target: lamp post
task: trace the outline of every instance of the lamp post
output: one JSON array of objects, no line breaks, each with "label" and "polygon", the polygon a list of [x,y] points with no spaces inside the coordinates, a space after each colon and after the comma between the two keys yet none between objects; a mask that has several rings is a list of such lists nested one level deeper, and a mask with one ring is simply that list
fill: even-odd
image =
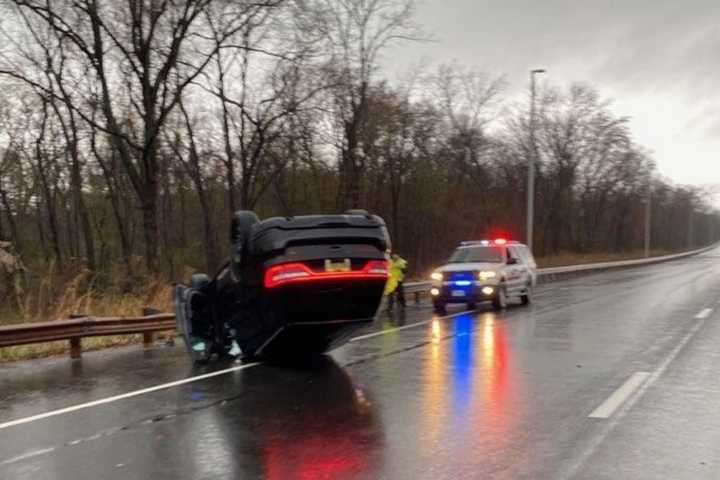
[{"label": "lamp post", "polygon": [[652,176],[648,181],[646,202],[645,209],[645,222],[644,245],[644,255],[646,259],[650,257],[651,235],[652,195]]},{"label": "lamp post", "polygon": [[527,208],[526,243],[531,252],[533,251],[533,237],[534,215],[535,165],[536,164],[537,150],[535,139],[535,108],[536,82],[535,78],[537,74],[545,73],[545,69],[534,69],[530,71],[530,85],[531,91],[530,114],[529,125],[531,146],[531,150],[528,162]]}]

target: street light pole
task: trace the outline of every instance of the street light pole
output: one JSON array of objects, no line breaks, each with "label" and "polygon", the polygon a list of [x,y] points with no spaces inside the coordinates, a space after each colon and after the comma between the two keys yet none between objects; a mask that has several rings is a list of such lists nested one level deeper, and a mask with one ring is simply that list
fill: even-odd
[{"label": "street light pole", "polygon": [[689,211],[688,222],[687,245],[688,250],[692,250],[694,243],[694,227],[693,222],[694,210],[692,204]]},{"label": "street light pole", "polygon": [[652,201],[652,180],[650,179],[648,183],[645,217],[645,229],[644,246],[644,250],[645,258],[650,258],[651,232],[651,223]]},{"label": "street light pole", "polygon": [[534,69],[530,71],[530,80],[531,94],[529,128],[530,132],[531,150],[528,162],[527,208],[526,243],[530,251],[533,252],[534,203],[535,177],[535,171],[537,152],[535,137],[535,105],[536,87],[535,78],[536,74],[544,73],[545,69]]}]

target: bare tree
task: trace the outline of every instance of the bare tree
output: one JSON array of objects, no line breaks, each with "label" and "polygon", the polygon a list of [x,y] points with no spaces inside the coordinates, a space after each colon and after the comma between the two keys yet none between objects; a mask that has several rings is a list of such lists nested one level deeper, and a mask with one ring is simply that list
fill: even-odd
[{"label": "bare tree", "polygon": [[[142,210],[146,265],[154,271],[157,248],[157,211],[159,177],[158,152],[159,136],[170,114],[176,107],[186,87],[202,73],[214,57],[222,43],[208,35],[204,14],[212,0],[187,0],[179,2],[126,0],[122,2],[90,0],[58,5],[38,0],[14,0],[20,11],[34,16],[52,29],[59,40],[72,45],[72,53],[84,57],[84,63],[93,74],[98,87],[103,120],[95,125],[108,135],[135,190]],[[225,18],[225,30],[220,33],[220,39],[228,38],[241,29],[257,12],[279,5],[283,0],[226,4],[226,8],[217,13]],[[121,89],[128,94],[128,104],[139,125],[123,125],[119,115],[118,93]],[[26,72],[13,68],[1,72],[36,84]],[[86,121],[92,120],[86,112],[76,106],[75,111]]]},{"label": "bare tree", "polygon": [[310,4],[317,31],[321,32],[325,39],[328,56],[325,71],[332,86],[332,104],[336,125],[340,132],[340,170],[342,185],[342,205],[346,208],[359,208],[362,202],[361,181],[366,165],[359,136],[368,115],[368,98],[382,52],[398,41],[420,39],[420,33],[414,21],[415,4],[413,0],[318,0]]}]

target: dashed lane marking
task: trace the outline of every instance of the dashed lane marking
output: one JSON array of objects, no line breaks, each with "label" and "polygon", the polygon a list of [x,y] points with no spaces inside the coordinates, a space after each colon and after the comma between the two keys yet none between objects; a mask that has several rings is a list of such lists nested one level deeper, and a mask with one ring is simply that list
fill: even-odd
[{"label": "dashed lane marking", "polygon": [[649,372],[636,372],[629,378],[616,390],[599,406],[589,415],[589,418],[600,418],[605,419],[611,417],[615,412],[651,375]]}]

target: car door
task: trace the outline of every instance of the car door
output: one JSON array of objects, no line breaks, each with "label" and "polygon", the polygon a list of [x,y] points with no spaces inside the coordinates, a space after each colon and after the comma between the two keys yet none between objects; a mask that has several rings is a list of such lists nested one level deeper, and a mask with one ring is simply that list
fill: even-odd
[{"label": "car door", "polygon": [[523,245],[518,245],[517,247],[524,261],[526,269],[529,279],[529,283],[534,287],[537,282],[537,265],[532,254],[527,246]]},{"label": "car door", "polygon": [[509,292],[515,293],[523,288],[527,284],[528,276],[526,264],[521,254],[515,246],[509,246],[507,249],[508,260],[515,259],[516,263],[512,264],[508,263],[506,266],[506,282]]}]

